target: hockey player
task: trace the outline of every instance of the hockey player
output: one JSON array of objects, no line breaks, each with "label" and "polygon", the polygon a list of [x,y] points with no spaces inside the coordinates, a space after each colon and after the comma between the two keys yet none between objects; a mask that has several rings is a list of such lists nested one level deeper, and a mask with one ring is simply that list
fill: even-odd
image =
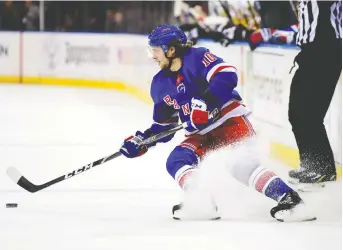
[{"label": "hockey player", "polygon": [[[191,43],[189,43],[183,31],[177,27],[169,25],[163,25],[154,29],[149,36],[149,46],[153,58],[158,64],[161,69],[153,78],[151,86],[151,96],[154,102],[153,115],[153,123],[145,132],[137,131],[134,136],[127,137],[121,147],[120,152],[128,158],[132,158],[140,156],[147,152],[148,148],[155,145],[146,145],[141,142],[147,138],[177,125],[179,118],[183,124],[188,124],[185,128],[186,139],[171,152],[166,162],[167,171],[175,180],[181,188],[187,191],[187,185],[193,174],[198,170],[197,166],[206,154],[210,151],[223,146],[231,145],[249,138],[254,137],[255,133],[247,117],[249,113],[246,107],[242,104],[242,100],[235,88],[237,84],[237,77],[236,68],[228,64],[205,48],[193,48]],[[317,219],[299,212],[304,204],[298,194],[274,173],[256,163],[249,166],[242,166],[235,170],[235,178],[268,197],[278,202],[276,206],[270,210],[271,216],[281,221],[294,220],[300,221]],[[173,219],[182,219],[182,204],[173,206]],[[171,140],[173,135],[158,141],[165,142]]]}]

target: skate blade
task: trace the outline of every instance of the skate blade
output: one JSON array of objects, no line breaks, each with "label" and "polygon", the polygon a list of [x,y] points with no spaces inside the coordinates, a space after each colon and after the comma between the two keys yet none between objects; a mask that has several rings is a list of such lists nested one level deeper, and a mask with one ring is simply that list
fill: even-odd
[{"label": "skate blade", "polygon": [[181,220],[186,221],[186,220],[191,221],[202,221],[217,220],[221,219],[221,218],[217,212],[204,213],[194,212],[186,210],[186,211],[181,209],[181,210],[176,211],[173,215],[173,219],[177,220]]},{"label": "skate blade", "polygon": [[325,183],[299,183],[297,186],[297,190],[301,192],[314,192],[322,190],[326,185]]},{"label": "skate blade", "polygon": [[201,217],[197,218],[196,217],[192,218],[186,218],[174,217],[173,215],[173,219],[175,220],[182,221],[205,221],[220,220],[221,218],[220,216],[211,218],[199,218]]},{"label": "skate blade", "polygon": [[298,205],[292,209],[288,210],[282,210],[278,212],[275,214],[275,218],[277,221],[284,222],[302,222],[313,221],[317,219],[315,216],[311,215],[309,215],[309,211],[308,210],[304,204],[300,204]]},{"label": "skate blade", "polygon": [[316,220],[318,219],[314,216],[299,216],[293,215],[289,214],[291,215],[280,216],[281,217],[277,218],[278,216],[275,216],[276,220],[280,222],[286,222],[284,223],[291,222],[307,222]]},{"label": "skate blade", "polygon": [[289,177],[288,180],[289,183],[295,185],[299,184],[299,179],[297,179]]},{"label": "skate blade", "polygon": [[306,218],[301,220],[292,220],[276,219],[276,220],[280,222],[287,222],[285,223],[290,222],[305,222],[317,220],[317,218],[315,217],[308,217],[310,218]]}]

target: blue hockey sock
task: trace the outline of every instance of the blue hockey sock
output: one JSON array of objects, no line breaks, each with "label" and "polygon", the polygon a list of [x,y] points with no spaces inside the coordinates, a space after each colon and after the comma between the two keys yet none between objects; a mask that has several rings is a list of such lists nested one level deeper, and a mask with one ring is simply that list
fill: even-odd
[{"label": "blue hockey sock", "polygon": [[262,167],[258,167],[250,177],[249,180],[249,185],[253,187],[259,192],[263,194],[268,197],[277,201],[286,193],[286,192],[294,190],[286,184],[281,178],[271,171],[267,169]]},{"label": "blue hockey sock", "polygon": [[293,189],[286,184],[283,180],[278,177],[277,177],[271,181],[267,187],[264,193],[267,197],[271,198],[277,201],[287,192],[293,190]]}]

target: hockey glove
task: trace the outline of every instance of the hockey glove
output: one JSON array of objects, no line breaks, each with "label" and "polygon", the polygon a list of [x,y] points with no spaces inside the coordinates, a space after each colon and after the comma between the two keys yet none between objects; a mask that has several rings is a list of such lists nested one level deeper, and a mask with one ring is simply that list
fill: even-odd
[{"label": "hockey glove", "polygon": [[135,135],[136,136],[131,136],[124,140],[124,142],[121,147],[120,150],[121,153],[125,156],[129,158],[133,158],[138,157],[144,154],[148,151],[148,146],[142,143],[146,139],[143,133],[139,131],[137,131]]},{"label": "hockey glove", "polygon": [[190,116],[190,121],[187,122],[188,127],[185,129],[192,133],[195,130],[201,130],[208,126],[216,120],[219,116],[219,109],[217,108],[212,109],[208,108],[208,105],[206,101],[202,99],[198,98],[192,98],[191,104],[192,110]]}]

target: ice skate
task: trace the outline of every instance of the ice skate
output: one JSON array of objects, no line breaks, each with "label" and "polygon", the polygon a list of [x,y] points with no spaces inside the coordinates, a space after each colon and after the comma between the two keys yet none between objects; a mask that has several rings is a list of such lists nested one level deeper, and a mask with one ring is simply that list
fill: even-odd
[{"label": "ice skate", "polygon": [[299,179],[302,175],[303,174],[306,172],[306,169],[302,167],[300,167],[289,171],[289,183],[294,184],[299,184]]},{"label": "ice skate", "polygon": [[289,182],[293,184],[296,184],[299,191],[306,192],[315,191],[325,187],[326,183],[329,182],[336,181],[337,177],[336,176],[336,171],[334,170],[328,170],[322,171],[324,170],[315,171],[308,169],[302,168],[298,168],[298,169],[290,171],[289,174],[290,178]]},{"label": "ice skate", "polygon": [[309,214],[303,201],[295,191],[291,191],[284,194],[279,201],[277,206],[273,208],[272,208],[270,212],[272,217],[273,217],[277,220],[283,222],[290,222],[311,221],[316,220],[316,217],[310,214]]}]

